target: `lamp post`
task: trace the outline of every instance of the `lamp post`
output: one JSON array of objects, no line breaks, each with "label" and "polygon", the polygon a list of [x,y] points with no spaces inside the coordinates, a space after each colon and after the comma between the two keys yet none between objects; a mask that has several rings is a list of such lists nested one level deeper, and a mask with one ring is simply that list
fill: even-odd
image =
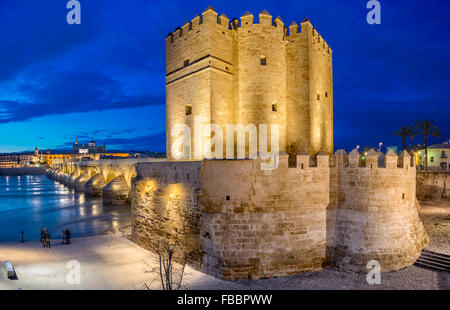
[{"label": "lamp post", "polygon": [[24,243],[24,237],[23,239],[24,231],[22,228],[21,233],[21,243]]},{"label": "lamp post", "polygon": [[381,141],[379,144],[379,151],[381,154],[381,148],[383,144]]}]

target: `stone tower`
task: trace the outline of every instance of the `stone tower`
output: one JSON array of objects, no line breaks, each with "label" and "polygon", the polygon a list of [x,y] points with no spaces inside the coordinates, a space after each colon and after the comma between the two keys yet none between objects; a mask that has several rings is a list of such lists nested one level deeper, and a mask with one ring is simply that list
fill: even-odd
[{"label": "stone tower", "polygon": [[279,124],[279,148],[282,152],[292,145],[313,155],[321,151],[333,154],[333,105],[332,52],[327,44],[306,18],[301,24],[301,33],[298,26],[294,21],[287,29],[280,17],[274,18],[266,11],[260,12],[258,23],[251,13],[247,12],[239,19],[230,20],[223,14],[219,15],[211,6],[201,13],[166,37],[166,69],[167,157],[172,160],[171,149],[175,138],[171,135],[173,127],[178,124],[187,124],[191,130],[191,148],[182,150],[187,158],[194,158],[194,146],[204,140],[194,134],[194,121],[200,115],[205,122],[220,125],[225,140],[226,124],[242,124],[246,126],[250,124],[267,124],[269,129],[271,124]]}]

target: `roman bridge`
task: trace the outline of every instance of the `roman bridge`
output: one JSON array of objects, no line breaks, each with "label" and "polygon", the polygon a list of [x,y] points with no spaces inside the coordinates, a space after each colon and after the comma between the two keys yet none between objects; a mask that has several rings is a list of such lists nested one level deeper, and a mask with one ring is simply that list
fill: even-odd
[{"label": "roman bridge", "polygon": [[128,204],[130,201],[131,179],[136,176],[135,164],[143,162],[157,162],[166,161],[166,159],[141,158],[136,159],[111,159],[87,161],[66,161],[62,163],[55,164],[46,173],[48,177],[58,182],[67,186],[77,192],[84,192],[87,197],[103,197],[103,204]]}]

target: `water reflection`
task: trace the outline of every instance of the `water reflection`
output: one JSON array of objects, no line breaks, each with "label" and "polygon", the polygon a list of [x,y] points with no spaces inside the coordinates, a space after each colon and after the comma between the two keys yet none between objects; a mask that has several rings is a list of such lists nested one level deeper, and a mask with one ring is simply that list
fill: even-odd
[{"label": "water reflection", "polygon": [[0,241],[14,241],[20,239],[20,230],[24,229],[25,240],[38,240],[40,235],[40,229],[44,224],[48,227],[53,238],[59,238],[62,230],[66,228],[70,229],[73,237],[85,236],[99,234],[109,230],[117,230],[121,227],[130,224],[130,208],[121,206],[103,206],[101,198],[89,198],[82,194],[77,193],[60,184],[49,179],[45,176],[9,177],[0,177]]}]

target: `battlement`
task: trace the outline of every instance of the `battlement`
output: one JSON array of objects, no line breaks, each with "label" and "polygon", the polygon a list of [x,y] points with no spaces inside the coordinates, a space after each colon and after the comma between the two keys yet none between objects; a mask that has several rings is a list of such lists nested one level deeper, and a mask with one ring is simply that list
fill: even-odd
[{"label": "battlement", "polygon": [[[311,40],[314,47],[316,47],[317,46],[319,50],[321,49],[325,50],[330,56],[332,54],[332,50],[323,37],[319,34],[315,28],[311,26],[312,27],[311,32],[312,40]],[[305,21],[304,22],[304,23],[308,23],[311,25],[309,22],[309,20]]]},{"label": "battlement", "polygon": [[258,16],[258,21],[256,21],[254,15],[248,11],[243,14],[240,19],[236,18],[230,19],[223,13],[219,16],[212,6],[208,6],[201,15],[197,14],[191,21],[186,21],[181,27],[177,26],[173,33],[171,31],[166,38],[166,42],[173,43],[176,39],[184,37],[189,34],[190,31],[195,30],[196,32],[200,31],[202,25],[208,25],[209,28],[213,24],[217,24],[221,26],[223,31],[237,31],[239,28],[254,25],[270,25],[281,30],[284,36],[291,39],[294,37],[299,36],[310,31],[312,38],[317,39],[317,44],[321,44],[322,48],[328,51],[329,54],[333,53],[331,49],[323,38],[311,24],[308,18],[303,19],[300,28],[294,20],[288,28],[279,15],[275,18],[268,12],[264,9]]},{"label": "battlement", "polygon": [[201,15],[197,14],[192,20],[188,20],[184,23],[182,27],[177,26],[173,33],[169,33],[166,38],[166,42],[174,43],[177,39],[182,38],[188,36],[192,32],[196,33],[200,31],[204,27],[210,27],[213,23],[222,26],[222,31],[227,31],[231,30],[230,21],[228,17],[224,13],[219,16],[212,6],[208,6],[205,10]]},{"label": "battlement", "polygon": [[364,153],[360,153],[357,149],[353,149],[348,155],[344,150],[339,150],[332,156],[331,166],[342,169],[347,168],[365,168],[376,169],[380,168],[393,169],[404,169],[408,170],[415,169],[415,161],[413,156],[404,150],[399,157],[394,151],[390,150],[385,154],[381,152],[377,152],[373,149],[370,150]]}]

